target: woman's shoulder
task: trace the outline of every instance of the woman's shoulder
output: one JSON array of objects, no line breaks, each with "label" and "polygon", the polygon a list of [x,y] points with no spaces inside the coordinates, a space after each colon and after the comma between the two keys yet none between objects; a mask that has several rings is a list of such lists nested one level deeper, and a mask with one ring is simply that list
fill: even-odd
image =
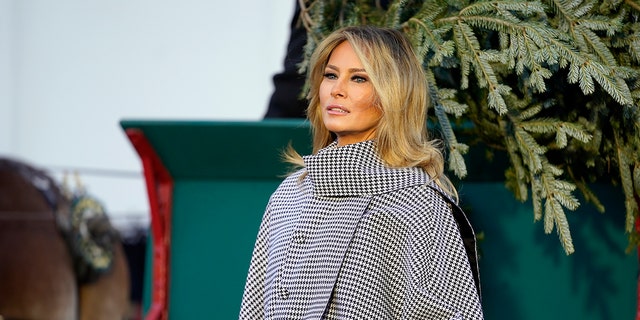
[{"label": "woman's shoulder", "polygon": [[288,184],[292,183],[301,182],[304,177],[305,174],[306,176],[306,169],[304,168],[299,168],[301,169],[296,169],[296,170],[289,173],[283,180],[281,184]]},{"label": "woman's shoulder", "polygon": [[279,193],[295,191],[299,190],[299,189],[304,182],[304,179],[307,171],[303,168],[295,171],[286,176],[281,182],[278,187],[274,193]]},{"label": "woman's shoulder", "polygon": [[379,204],[392,210],[399,210],[405,212],[423,213],[427,211],[449,211],[451,207],[450,205],[455,202],[440,188],[432,180],[426,183],[395,190],[391,192],[383,194],[377,196]]},{"label": "woman's shoulder", "polygon": [[271,195],[269,199],[269,207],[274,208],[283,208],[286,210],[296,203],[302,202],[308,198],[311,189],[308,182],[306,177],[305,179],[304,170],[298,170],[285,178]]}]

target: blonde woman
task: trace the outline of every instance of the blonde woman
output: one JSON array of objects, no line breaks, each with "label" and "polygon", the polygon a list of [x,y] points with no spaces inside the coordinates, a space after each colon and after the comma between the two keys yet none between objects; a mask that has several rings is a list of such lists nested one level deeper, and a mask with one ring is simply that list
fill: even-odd
[{"label": "blonde woman", "polygon": [[292,151],[288,155],[288,160],[302,168],[285,179],[271,197],[258,233],[241,306],[240,319],[482,319],[474,232],[455,202],[456,191],[443,173],[444,160],[436,144],[427,137],[425,120],[428,104],[428,89],[422,68],[405,36],[396,30],[363,26],[343,28],[329,35],[318,47],[311,60],[309,75],[310,87],[307,113],[313,132],[313,154],[303,157]]}]

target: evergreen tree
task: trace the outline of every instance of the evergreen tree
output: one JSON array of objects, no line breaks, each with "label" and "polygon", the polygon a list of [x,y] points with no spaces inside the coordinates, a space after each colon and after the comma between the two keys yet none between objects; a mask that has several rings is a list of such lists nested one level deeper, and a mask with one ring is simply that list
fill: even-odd
[{"label": "evergreen tree", "polygon": [[[556,229],[565,252],[570,255],[574,249],[565,210],[575,210],[580,204],[575,195],[578,191],[602,212],[605,208],[589,187],[589,183],[606,181],[621,186],[625,196],[626,228],[632,246],[638,244],[636,225],[640,200],[640,30],[640,5],[631,0],[482,1],[352,0],[300,0],[302,23],[307,30],[308,38],[301,70],[305,69],[310,54],[321,39],[340,26],[368,24],[396,28],[408,35],[424,65],[431,91],[432,112],[429,116],[439,127],[447,147],[449,169],[462,179],[467,173],[464,157],[471,143],[480,142],[497,152],[505,151],[511,162],[505,173],[506,184],[518,200],[525,201],[531,196],[535,221],[542,220],[546,234]],[[458,136],[465,134],[479,139],[462,143]]]}]

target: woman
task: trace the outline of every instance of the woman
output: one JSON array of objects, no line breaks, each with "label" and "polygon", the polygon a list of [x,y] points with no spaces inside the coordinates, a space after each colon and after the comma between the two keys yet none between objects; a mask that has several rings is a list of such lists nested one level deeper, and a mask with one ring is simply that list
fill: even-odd
[{"label": "woman", "polygon": [[[319,45],[311,60],[308,116],[313,132],[313,155],[302,157],[290,150],[287,160],[304,167],[285,179],[271,197],[260,227],[245,288],[240,315],[240,319],[482,319],[474,240],[467,254],[460,230],[469,232],[473,241],[472,230],[453,201],[457,193],[443,173],[443,157],[435,144],[427,138],[425,121],[428,102],[428,90],[423,71],[407,39],[399,31],[373,27],[349,27],[334,32]],[[461,215],[457,224],[455,214]]]}]

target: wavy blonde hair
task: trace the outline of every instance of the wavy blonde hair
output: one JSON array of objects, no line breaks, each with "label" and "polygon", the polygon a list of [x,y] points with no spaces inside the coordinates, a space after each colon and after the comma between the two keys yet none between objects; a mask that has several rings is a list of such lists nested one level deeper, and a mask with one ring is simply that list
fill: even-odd
[{"label": "wavy blonde hair", "polygon": [[[439,141],[428,139],[426,120],[429,103],[429,90],[424,71],[408,39],[399,30],[369,26],[351,26],[334,31],[319,44],[311,57],[308,75],[309,84],[307,116],[310,122],[313,139],[313,154],[335,141],[335,135],[324,126],[319,95],[319,89],[324,77],[325,68],[334,49],[345,40],[350,43],[368,75],[375,91],[377,106],[382,112],[382,116],[378,123],[373,137],[376,141],[377,151],[383,162],[390,167],[421,167],[445,191],[457,200],[457,193],[454,186],[444,174],[444,159],[440,149]],[[285,160],[297,166],[304,166],[301,156],[291,148],[285,154]]]}]

